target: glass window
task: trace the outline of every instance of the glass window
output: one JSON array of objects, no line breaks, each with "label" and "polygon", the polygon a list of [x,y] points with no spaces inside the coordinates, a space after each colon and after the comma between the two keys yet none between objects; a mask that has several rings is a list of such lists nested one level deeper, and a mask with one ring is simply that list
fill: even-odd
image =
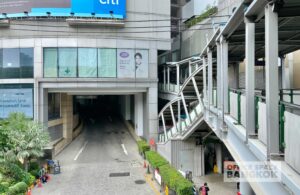
[{"label": "glass window", "polygon": [[3,49],[3,63],[2,78],[20,78],[20,55],[19,48],[13,48],[11,49]]},{"label": "glass window", "polygon": [[59,61],[58,59],[59,65],[59,77],[66,77],[73,78],[77,77],[77,48],[60,48],[58,49],[59,57]]},{"label": "glass window", "polygon": [[78,73],[79,77],[85,77],[92,78],[97,77],[97,49],[89,48],[79,48],[78,51]]},{"label": "glass window", "polygon": [[116,78],[117,76],[117,70],[116,63],[117,65],[116,54],[116,49],[98,49],[98,74],[100,78]]},{"label": "glass window", "polygon": [[58,56],[57,48],[45,48],[44,51],[44,77],[57,77],[58,66],[57,64],[58,58],[57,60]]},{"label": "glass window", "polygon": [[21,65],[20,76],[22,78],[33,78],[33,49],[31,48],[21,48],[20,51],[20,67]]},{"label": "glass window", "polygon": [[61,98],[60,94],[54,93],[49,93],[48,96],[48,119],[51,120],[57,119],[60,118],[60,106]]}]

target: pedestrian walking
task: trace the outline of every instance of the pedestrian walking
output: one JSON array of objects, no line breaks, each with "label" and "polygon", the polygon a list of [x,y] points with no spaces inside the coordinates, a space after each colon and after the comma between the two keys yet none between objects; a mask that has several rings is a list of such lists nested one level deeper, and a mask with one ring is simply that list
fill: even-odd
[{"label": "pedestrian walking", "polygon": [[206,182],[205,182],[203,186],[200,187],[199,191],[201,195],[208,195],[208,191],[210,190]]}]

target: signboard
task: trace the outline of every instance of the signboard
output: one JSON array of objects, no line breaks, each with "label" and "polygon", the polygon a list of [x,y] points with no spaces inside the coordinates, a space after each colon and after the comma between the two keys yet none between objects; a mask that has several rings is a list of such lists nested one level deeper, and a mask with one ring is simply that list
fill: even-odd
[{"label": "signboard", "polygon": [[135,56],[135,62],[136,78],[148,78],[148,71],[149,57],[148,50],[136,50],[135,53],[134,58]]},{"label": "signboard", "polygon": [[0,118],[7,118],[11,112],[22,112],[28,117],[33,118],[33,89],[0,89]]},{"label": "signboard", "polygon": [[159,184],[160,186],[161,184],[162,180],[161,176],[158,171],[157,168],[154,173],[154,176],[156,180]]},{"label": "signboard", "polygon": [[[95,17],[108,18],[117,18],[122,19],[126,18],[126,0],[0,0],[0,13],[6,13],[8,17],[27,17],[23,12],[28,12],[28,16],[47,16],[47,12],[51,12],[51,16],[63,16],[67,17],[71,16],[71,13],[74,13],[74,16],[85,17],[91,17],[91,14],[94,13]],[[6,16],[1,15],[0,18],[4,18]]]},{"label": "signboard", "polygon": [[134,50],[132,49],[118,49],[117,52],[118,70],[118,78],[135,78],[135,69],[134,54]]},{"label": "signboard", "polygon": [[98,67],[99,65],[98,72],[99,70],[98,76],[101,78],[116,78],[117,75],[116,74],[117,69],[116,64],[117,66],[116,53],[116,49],[99,49],[98,52]]}]

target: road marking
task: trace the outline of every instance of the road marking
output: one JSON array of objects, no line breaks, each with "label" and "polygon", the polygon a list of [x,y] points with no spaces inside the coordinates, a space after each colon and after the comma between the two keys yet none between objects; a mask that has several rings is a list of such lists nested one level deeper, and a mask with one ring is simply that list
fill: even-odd
[{"label": "road marking", "polygon": [[74,159],[74,161],[76,161],[85,148],[87,146],[88,142],[89,141],[86,141],[82,148],[81,148],[77,154]]},{"label": "road marking", "polygon": [[125,154],[128,155],[128,153],[126,149],[124,144],[121,144],[122,147]]},{"label": "road marking", "polygon": [[155,183],[152,181],[151,176],[152,175],[146,175],[148,174],[144,175],[146,181],[150,186],[156,195],[160,195],[161,194],[157,188],[155,187]]}]

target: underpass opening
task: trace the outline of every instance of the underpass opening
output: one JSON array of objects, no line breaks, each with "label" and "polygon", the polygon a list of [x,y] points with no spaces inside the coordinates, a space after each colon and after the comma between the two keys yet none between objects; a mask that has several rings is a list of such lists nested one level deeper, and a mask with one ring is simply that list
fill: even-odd
[{"label": "underpass opening", "polygon": [[[59,153],[80,134],[84,129],[90,133],[95,133],[95,130],[103,133],[112,134],[124,134],[126,130],[120,130],[116,124],[122,125],[126,129],[130,128],[134,130],[136,135],[140,136],[144,136],[144,123],[146,115],[145,112],[145,93],[122,94],[118,95],[102,94],[95,94],[91,95],[85,94],[54,92],[50,90],[47,97],[48,104],[47,105],[47,124],[53,146],[54,154],[52,151],[52,156],[55,156]],[[106,126],[112,125],[109,129]],[[65,145],[63,146],[59,146],[59,149],[57,145]]]}]

